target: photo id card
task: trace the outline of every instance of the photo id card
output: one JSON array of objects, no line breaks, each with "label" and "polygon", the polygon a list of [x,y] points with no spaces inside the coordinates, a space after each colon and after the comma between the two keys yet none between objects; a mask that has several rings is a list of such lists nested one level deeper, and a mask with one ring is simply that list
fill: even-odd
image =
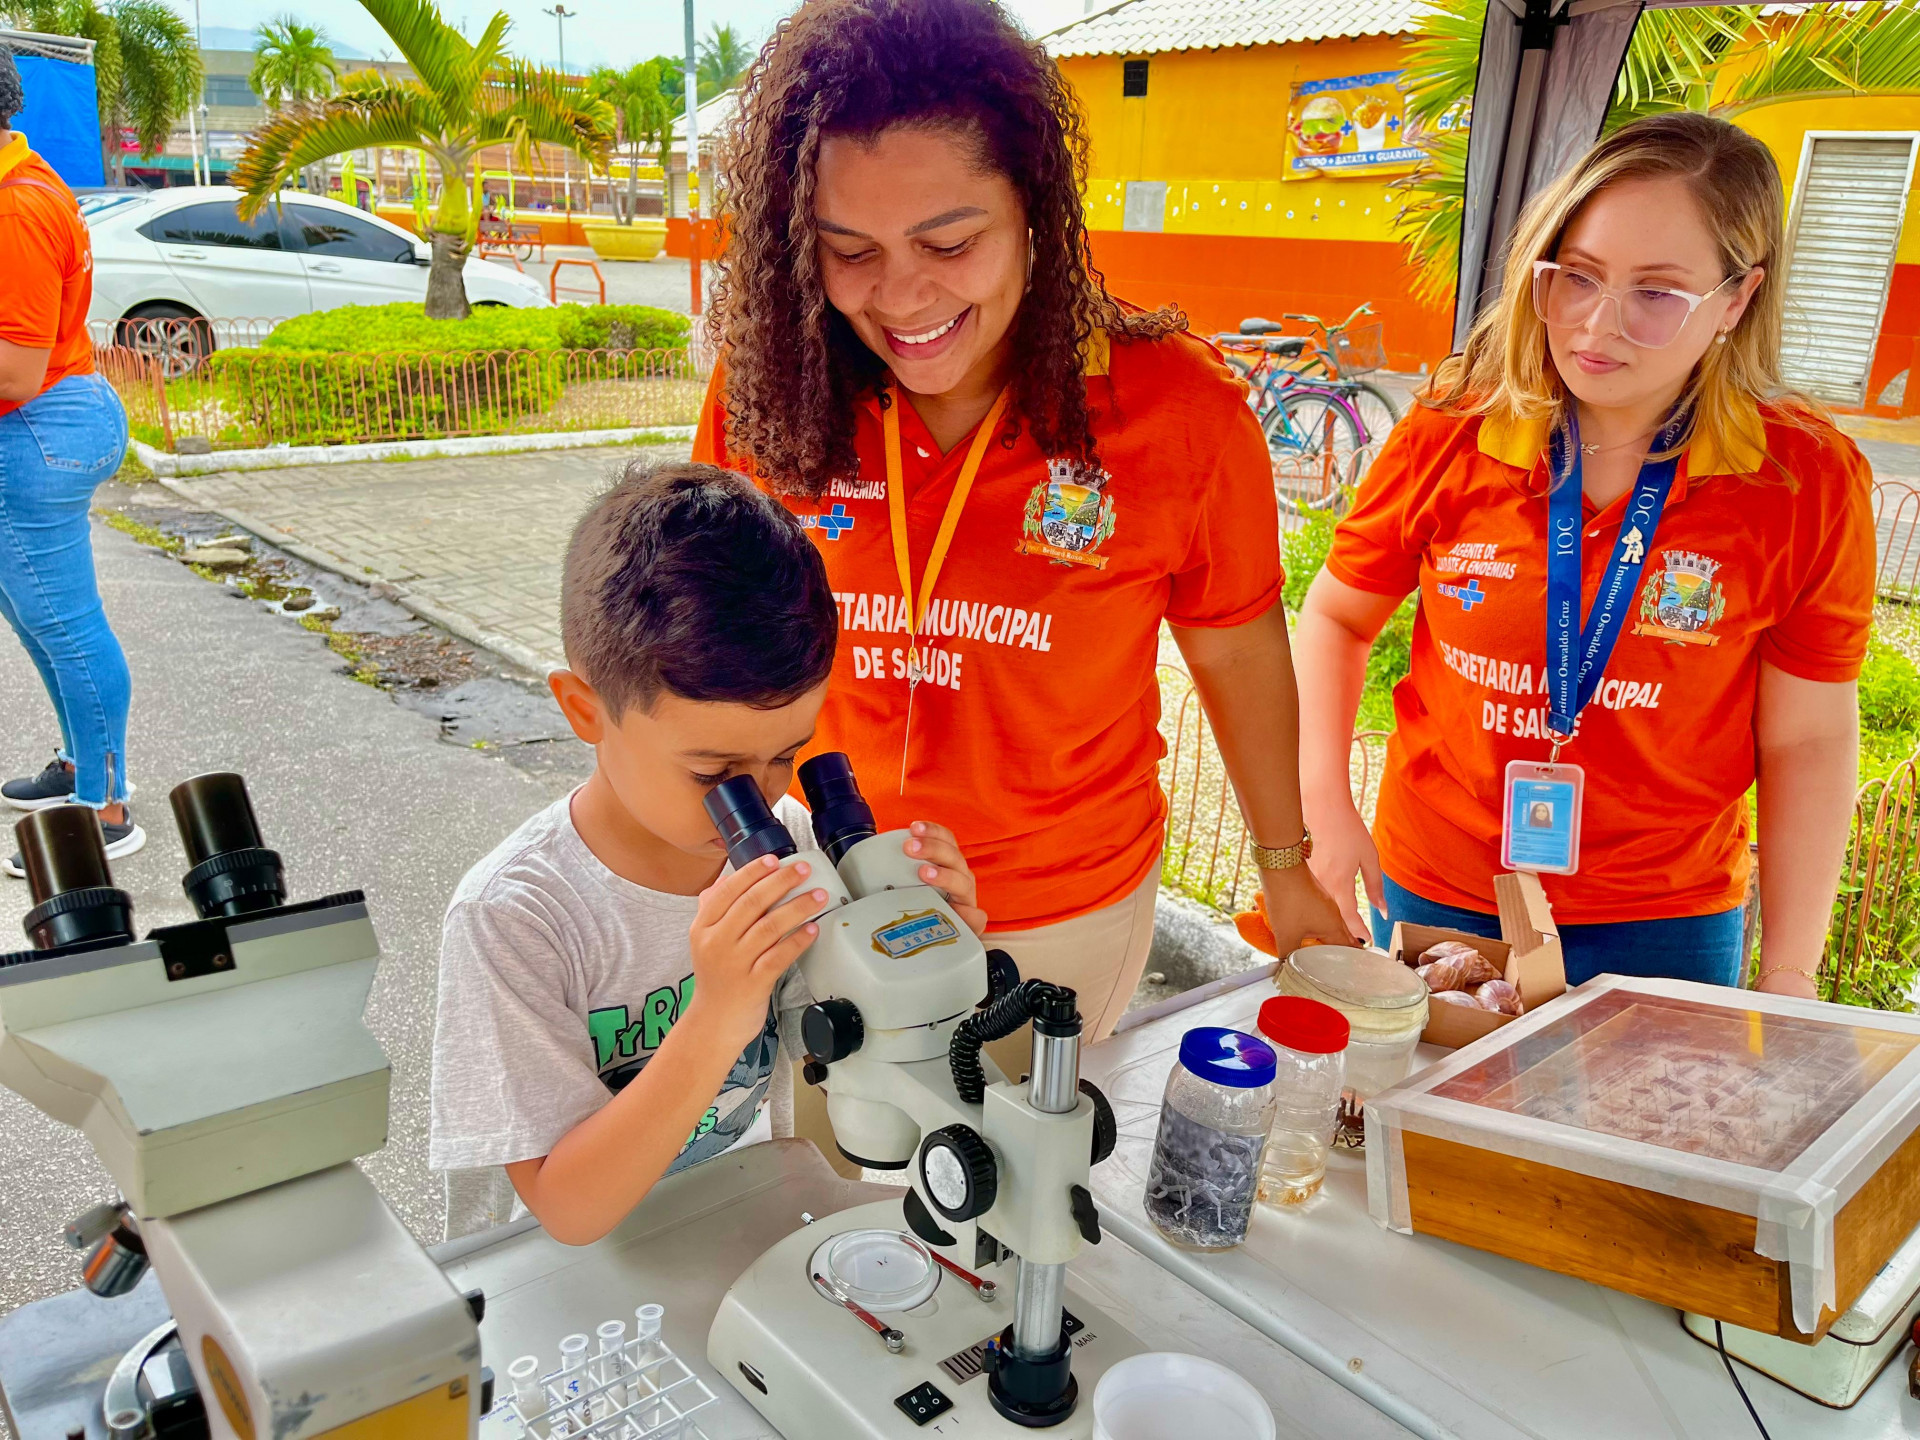
[{"label": "photo id card", "polygon": [[1578,871],[1584,773],[1579,765],[1514,760],[1507,766],[1504,789],[1502,862],[1510,870],[1571,875]]}]

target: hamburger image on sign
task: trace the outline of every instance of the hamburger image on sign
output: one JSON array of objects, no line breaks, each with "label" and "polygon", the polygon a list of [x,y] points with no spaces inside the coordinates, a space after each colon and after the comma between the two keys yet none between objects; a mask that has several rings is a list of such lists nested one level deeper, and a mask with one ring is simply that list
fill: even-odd
[{"label": "hamburger image on sign", "polygon": [[1312,155],[1332,155],[1339,151],[1347,116],[1340,102],[1332,95],[1320,95],[1308,100],[1301,108],[1293,129],[1301,153]]}]

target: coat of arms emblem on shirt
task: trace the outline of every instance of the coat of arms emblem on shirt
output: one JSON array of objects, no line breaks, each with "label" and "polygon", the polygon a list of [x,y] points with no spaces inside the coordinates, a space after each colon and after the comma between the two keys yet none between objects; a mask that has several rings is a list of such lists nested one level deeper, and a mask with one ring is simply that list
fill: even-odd
[{"label": "coat of arms emblem on shirt", "polygon": [[1039,555],[1057,563],[1086,565],[1103,570],[1109,558],[1094,553],[1115,530],[1115,501],[1105,492],[1111,478],[1104,471],[1094,472],[1069,459],[1050,459],[1047,479],[1033,487],[1024,513],[1023,538],[1016,546],[1017,553]]},{"label": "coat of arms emblem on shirt", "polygon": [[1715,580],[1722,563],[1689,551],[1670,551],[1663,553],[1663,572],[1650,577],[1643,588],[1640,608],[1641,622],[1633,627],[1633,633],[1675,643],[1717,646],[1720,637],[1709,632],[1712,626],[1721,619],[1726,607],[1724,588]]}]

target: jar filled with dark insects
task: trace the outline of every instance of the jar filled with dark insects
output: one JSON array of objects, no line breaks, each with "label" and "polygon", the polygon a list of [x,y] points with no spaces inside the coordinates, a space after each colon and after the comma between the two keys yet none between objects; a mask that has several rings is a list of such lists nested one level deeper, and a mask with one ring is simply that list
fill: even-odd
[{"label": "jar filled with dark insects", "polygon": [[1244,1241],[1258,1188],[1263,1155],[1274,1116],[1276,1057],[1265,1041],[1228,1028],[1204,1027],[1188,1031],[1182,1041],[1179,1060],[1169,1076],[1144,1199],[1148,1217],[1168,1240],[1188,1248],[1227,1249]]}]

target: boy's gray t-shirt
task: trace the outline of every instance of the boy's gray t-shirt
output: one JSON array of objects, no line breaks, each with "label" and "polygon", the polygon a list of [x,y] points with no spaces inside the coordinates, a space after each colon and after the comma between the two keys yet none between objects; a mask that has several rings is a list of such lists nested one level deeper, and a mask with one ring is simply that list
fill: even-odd
[{"label": "boy's gray t-shirt", "polygon": [[[430,1165],[447,1172],[449,1237],[508,1220],[514,1198],[503,1165],[546,1155],[565,1134],[604,1105],[644,1068],[693,995],[690,935],[698,898],[651,890],[618,876],[595,857],[572,824],[569,795],[533,816],[467,874],[453,896],[443,927],[431,1090]],[[790,1022],[810,999],[795,967],[780,981],[766,1030],[747,1047],[668,1174],[721,1153],[738,1143],[791,1133],[791,1065],[780,1061],[778,1016]],[[801,848],[813,844],[808,813],[785,796],[774,809]]]}]

